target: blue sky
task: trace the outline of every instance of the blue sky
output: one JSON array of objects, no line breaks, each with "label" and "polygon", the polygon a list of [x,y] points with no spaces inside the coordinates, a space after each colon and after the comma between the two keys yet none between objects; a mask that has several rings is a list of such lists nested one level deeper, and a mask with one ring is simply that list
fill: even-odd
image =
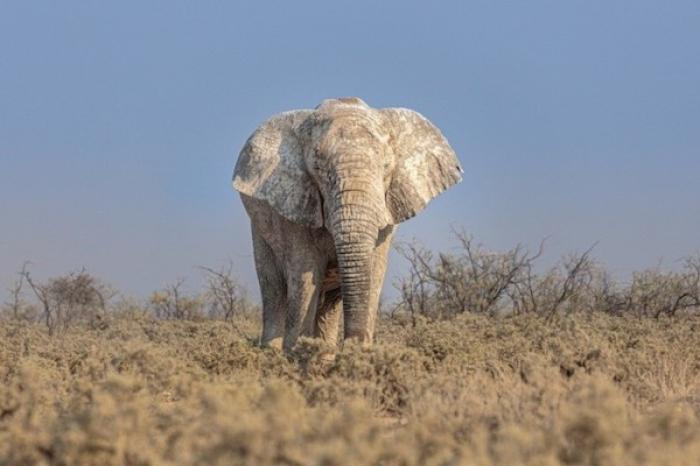
[{"label": "blue sky", "polygon": [[[36,276],[44,278],[83,266],[125,292],[140,296],[178,277],[188,277],[195,288],[198,264],[217,266],[230,258],[255,297],[257,293],[247,217],[229,182],[240,145],[262,120],[282,110],[313,107],[326,97],[358,95],[373,106],[404,106],[419,110],[441,128],[460,157],[466,172],[463,182],[432,203],[424,213],[401,226],[398,239],[417,238],[433,248],[449,249],[450,226],[464,227],[487,246],[498,250],[520,242],[535,248],[541,238],[549,236],[546,260],[599,243],[594,254],[622,277],[634,270],[658,264],[675,267],[679,258],[700,249],[700,2],[621,1],[435,2],[355,1],[311,2],[1,2],[0,7],[0,281],[2,298],[22,261],[31,259]],[[402,266],[394,256],[388,283]]]}]

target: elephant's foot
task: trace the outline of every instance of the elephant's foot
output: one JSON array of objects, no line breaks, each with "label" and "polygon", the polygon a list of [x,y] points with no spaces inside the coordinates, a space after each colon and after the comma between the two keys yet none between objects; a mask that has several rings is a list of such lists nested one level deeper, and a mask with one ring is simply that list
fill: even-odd
[{"label": "elephant's foot", "polygon": [[283,347],[283,338],[281,337],[275,337],[271,338],[265,338],[261,340],[261,347],[266,348],[273,348],[281,351]]}]

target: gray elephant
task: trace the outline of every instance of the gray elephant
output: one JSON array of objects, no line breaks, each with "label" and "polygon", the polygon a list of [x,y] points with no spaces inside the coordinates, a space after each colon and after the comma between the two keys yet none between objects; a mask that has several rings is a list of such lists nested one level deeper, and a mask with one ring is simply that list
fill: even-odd
[{"label": "gray elephant", "polygon": [[398,224],[416,215],[438,194],[461,180],[462,170],[454,152],[441,132],[418,112],[402,108],[373,109],[359,98],[340,98],[324,101],[313,110],[295,110],[276,115],[259,126],[243,147],[234,171],[233,186],[238,191],[251,221],[254,253],[263,306],[263,328],[261,340],[262,345],[290,350],[300,335],[314,335],[333,345],[337,342],[342,309],[345,339],[352,338],[368,344],[372,341],[380,293],[384,278],[391,241]]}]

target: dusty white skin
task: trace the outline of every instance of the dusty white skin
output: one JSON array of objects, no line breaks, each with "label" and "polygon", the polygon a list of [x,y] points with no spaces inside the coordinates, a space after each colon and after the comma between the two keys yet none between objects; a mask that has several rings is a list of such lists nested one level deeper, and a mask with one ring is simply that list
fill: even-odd
[{"label": "dusty white skin", "polygon": [[260,125],[243,147],[234,171],[233,185],[239,192],[251,220],[255,259],[263,303],[263,325],[262,344],[290,349],[300,335],[316,335],[331,344],[336,344],[342,308],[345,337],[371,343],[379,298],[386,269],[387,256],[396,225],[420,212],[432,198],[461,180],[462,169],[454,152],[440,131],[418,112],[401,108],[372,109],[358,97],[326,100],[313,110],[296,110],[276,115]]}]

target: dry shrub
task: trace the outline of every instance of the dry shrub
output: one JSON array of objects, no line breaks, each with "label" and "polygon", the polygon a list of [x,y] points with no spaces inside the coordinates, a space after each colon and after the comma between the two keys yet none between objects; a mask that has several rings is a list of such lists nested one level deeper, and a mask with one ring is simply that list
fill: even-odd
[{"label": "dry shrub", "polygon": [[189,296],[184,294],[183,287],[185,280],[181,278],[180,279],[158,291],[153,292],[149,299],[149,304],[155,316],[161,319],[190,320],[202,319],[204,316],[204,306],[202,300],[199,296]]},{"label": "dry shrub", "polygon": [[690,309],[697,310],[700,306],[700,256],[686,258],[682,272],[664,272],[656,268],[634,273],[628,293],[628,309],[637,313],[642,316],[653,316],[657,318],[662,314],[674,315],[679,311]]},{"label": "dry shrub", "polygon": [[[46,327],[51,335],[57,332],[65,331],[68,327],[76,323],[88,323],[93,326],[101,326],[105,317],[108,301],[114,297],[115,293],[104,283],[83,269],[50,279],[43,283],[36,281],[28,269],[28,263],[25,263],[18,274],[18,278],[10,289],[11,300],[4,305],[2,314],[14,320],[35,321],[40,320]],[[31,304],[25,300],[23,290],[28,287],[35,297],[38,305]]]},{"label": "dry shrub", "polygon": [[462,232],[454,232],[460,246],[460,251],[456,254],[440,253],[435,260],[432,252],[417,244],[398,244],[396,250],[409,262],[409,271],[407,276],[399,280],[397,287],[402,292],[402,303],[414,317],[417,314],[441,317],[467,312],[486,313],[496,313],[501,310],[508,292],[521,278],[541,252],[532,256],[520,246],[503,253],[495,253],[485,250],[481,245],[475,244],[471,237]]},{"label": "dry shrub", "polygon": [[217,269],[201,266],[200,269],[204,276],[206,283],[206,289],[204,293],[204,299],[207,303],[209,310],[208,314],[210,318],[221,318],[227,321],[232,321],[234,317],[243,314],[251,314],[254,310],[254,306],[249,299],[245,288],[239,282],[233,271],[235,266],[230,260],[227,264]]},{"label": "dry shrub", "polygon": [[416,243],[397,245],[397,250],[408,262],[407,273],[394,284],[402,296],[390,315],[409,314],[414,322],[417,315],[441,319],[467,312],[483,314],[531,313],[543,315],[552,320],[556,315],[577,312],[603,312],[611,314],[633,314],[639,317],[652,317],[671,316],[700,310],[700,254],[686,258],[680,271],[666,272],[656,268],[634,273],[629,284],[616,281],[591,256],[593,246],[582,253],[567,255],[552,268],[536,273],[536,262],[543,250],[543,242],[537,253],[530,253],[520,246],[504,252],[488,251],[463,232],[455,231],[458,246],[456,252],[436,254]]},{"label": "dry shrub", "polygon": [[347,345],[332,359],[327,348],[317,340],[303,338],[290,359],[276,351],[259,348],[251,337],[260,330],[242,315],[239,322],[160,320],[146,314],[113,315],[102,329],[79,323],[50,338],[43,325],[14,321],[0,323],[0,465],[148,465],[383,464],[387,465],[502,464],[689,464],[695,464],[700,454],[700,317],[692,315],[650,319],[594,313],[574,313],[551,319],[533,313],[495,317],[464,312],[450,320],[380,319],[376,346]]},{"label": "dry shrub", "polygon": [[[185,280],[181,278],[150,295],[148,306],[157,318],[169,320],[201,320],[205,318],[225,320],[235,325],[240,321],[240,317],[249,317],[258,310],[249,299],[246,290],[238,281],[233,272],[233,263],[227,265],[215,270],[208,267],[199,267],[203,274],[205,283],[203,292],[196,294],[185,294]],[[239,318],[234,320],[234,316]]]}]

